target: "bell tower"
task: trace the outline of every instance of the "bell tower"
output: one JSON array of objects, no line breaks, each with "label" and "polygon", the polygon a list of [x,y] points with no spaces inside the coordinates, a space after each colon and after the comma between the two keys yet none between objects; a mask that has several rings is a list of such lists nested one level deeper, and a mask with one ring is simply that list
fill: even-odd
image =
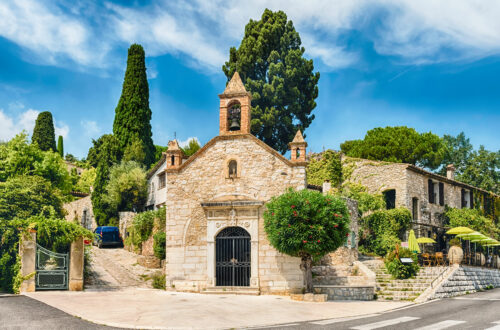
[{"label": "bell tower", "polygon": [[235,72],[229,83],[227,85],[223,93],[219,95],[220,101],[220,124],[219,135],[242,134],[250,134],[251,108],[251,94],[247,92],[237,71]]},{"label": "bell tower", "polygon": [[291,161],[294,162],[306,162],[306,151],[307,143],[304,139],[302,134],[300,130],[298,130],[292,142],[289,143],[289,148],[291,151]]},{"label": "bell tower", "polygon": [[173,169],[177,168],[182,164],[183,152],[180,148],[178,144],[177,140],[174,139],[173,141],[169,141],[167,150],[165,151],[167,164],[167,169]]}]

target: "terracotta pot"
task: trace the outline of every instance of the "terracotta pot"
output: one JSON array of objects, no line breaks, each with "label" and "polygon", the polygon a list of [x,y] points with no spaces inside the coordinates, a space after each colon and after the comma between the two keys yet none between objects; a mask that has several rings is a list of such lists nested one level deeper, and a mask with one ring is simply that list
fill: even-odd
[{"label": "terracotta pot", "polygon": [[450,248],[448,252],[448,256],[449,264],[459,264],[462,262],[463,258],[463,251],[461,247],[455,246],[450,247]]}]

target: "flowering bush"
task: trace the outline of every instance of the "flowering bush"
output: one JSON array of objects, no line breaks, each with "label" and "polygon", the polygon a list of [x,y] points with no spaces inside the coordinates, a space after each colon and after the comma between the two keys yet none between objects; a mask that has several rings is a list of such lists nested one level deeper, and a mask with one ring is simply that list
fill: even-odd
[{"label": "flowering bush", "polygon": [[[414,277],[418,272],[420,268],[418,264],[418,260],[417,255],[408,249],[404,248],[400,248],[398,254],[399,254],[399,259],[396,255],[396,251],[392,251],[386,256],[385,263],[387,269],[390,274],[396,279],[405,279]],[[413,263],[409,263],[403,264],[400,259],[401,258],[411,258],[413,261]]]},{"label": "flowering bush", "polygon": [[301,267],[304,273],[307,293],[312,291],[312,275],[311,268],[313,259],[318,260],[327,253],[334,251],[344,243],[349,233],[349,214],[344,200],[340,198],[331,196],[325,196],[318,192],[309,190],[294,191],[290,190],[277,197],[272,198],[270,202],[266,204],[267,209],[264,213],[265,225],[265,230],[272,246],[282,253],[302,258]]}]

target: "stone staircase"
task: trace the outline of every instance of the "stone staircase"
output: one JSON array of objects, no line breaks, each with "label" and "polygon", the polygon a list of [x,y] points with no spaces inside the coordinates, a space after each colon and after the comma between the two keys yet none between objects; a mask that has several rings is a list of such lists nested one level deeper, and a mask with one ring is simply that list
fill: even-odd
[{"label": "stone staircase", "polygon": [[419,272],[415,278],[401,280],[395,279],[388,273],[382,260],[373,259],[375,260],[366,260],[362,262],[376,274],[376,292],[378,300],[396,300],[400,301],[404,300],[409,301],[413,301],[430,286],[434,279],[435,279],[448,267],[421,267]]},{"label": "stone staircase", "polygon": [[315,292],[318,293],[327,294],[329,300],[373,300],[374,292],[373,279],[371,284],[369,284],[367,279],[357,265],[329,265],[325,266],[313,266],[313,284]]}]

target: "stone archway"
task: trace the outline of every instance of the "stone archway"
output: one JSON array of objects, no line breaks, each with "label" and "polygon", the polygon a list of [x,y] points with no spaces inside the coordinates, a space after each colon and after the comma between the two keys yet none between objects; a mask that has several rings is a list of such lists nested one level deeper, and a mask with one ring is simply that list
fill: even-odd
[{"label": "stone archway", "polygon": [[[250,265],[249,266],[249,284],[244,285],[253,288],[259,288],[259,280],[258,276],[259,272],[258,258],[259,244],[259,209],[264,203],[256,201],[240,201],[220,202],[203,203],[202,206],[207,214],[207,287],[221,286],[217,283],[216,264],[216,244],[217,238],[221,238],[219,235],[229,228],[239,228],[248,234],[245,243],[240,244],[249,244],[248,252],[250,253],[249,258]],[[234,237],[242,237],[241,236],[232,236]],[[239,261],[241,259],[234,258]],[[232,256],[229,261],[233,258]]]}]

